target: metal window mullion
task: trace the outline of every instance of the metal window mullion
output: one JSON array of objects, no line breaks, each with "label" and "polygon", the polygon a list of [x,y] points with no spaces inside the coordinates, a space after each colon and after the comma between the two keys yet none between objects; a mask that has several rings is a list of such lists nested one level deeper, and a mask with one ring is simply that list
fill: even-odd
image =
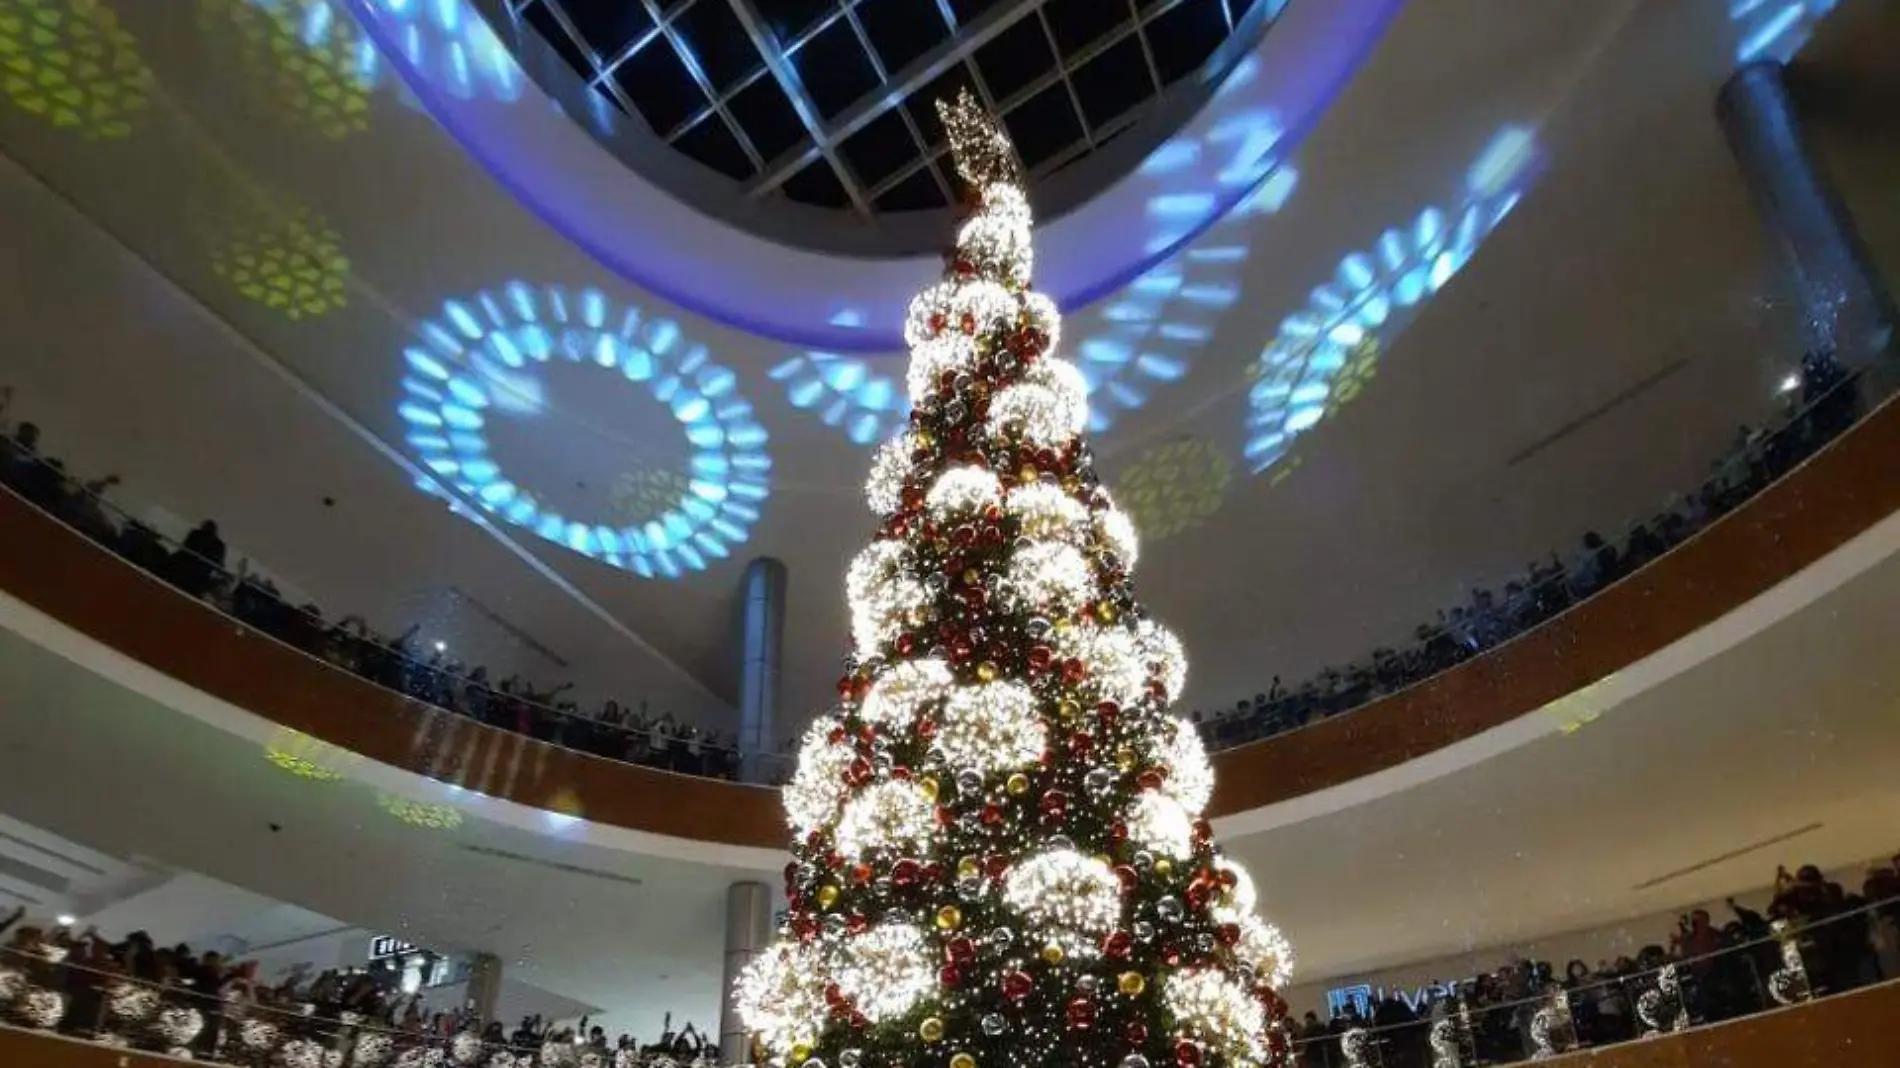
[{"label": "metal window mullion", "polygon": [[[1148,24],[1142,17],[1138,0],[1128,0],[1129,9],[1135,26],[1135,34],[1140,45],[1147,68],[1150,74],[1154,94],[1160,94],[1163,84],[1150,42],[1145,31]],[[1229,17],[1230,33],[1232,23]]]},{"label": "metal window mullion", "polygon": [[1069,65],[1064,59],[1048,18],[1046,6],[1038,6],[1035,14],[1042,29],[1058,74],[1086,139],[1092,148],[1094,143],[1089,122],[1071,78]]},{"label": "metal window mullion", "polygon": [[[871,213],[870,205],[852,172],[841,163],[835,147],[823,134],[817,106],[805,89],[786,52],[782,52],[771,40],[751,0],[726,0],[759,51],[768,69],[788,96],[818,151],[832,168],[858,212],[867,215]],[[783,183],[794,171],[769,182],[761,181],[759,187],[770,188]],[[761,178],[769,177],[762,167]]]},{"label": "metal window mullion", "polygon": [[[928,166],[929,149],[915,121],[906,107],[901,100],[890,109],[897,113],[910,137],[916,160],[902,167],[868,194],[874,202],[882,194],[916,173],[918,163]],[[846,15],[862,48],[870,59],[881,84],[889,82],[889,73],[856,13],[857,7],[861,0],[852,0],[851,6],[846,8]],[[954,201],[954,195],[941,175],[931,167],[932,180],[947,201]]]}]

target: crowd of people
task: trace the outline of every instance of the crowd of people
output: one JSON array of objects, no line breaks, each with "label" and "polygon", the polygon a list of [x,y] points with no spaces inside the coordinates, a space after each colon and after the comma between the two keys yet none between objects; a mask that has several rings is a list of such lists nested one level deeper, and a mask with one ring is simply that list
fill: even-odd
[{"label": "crowd of people", "polygon": [[1657,989],[1664,968],[1674,964],[1680,1011],[1694,1024],[1716,1023],[1775,1008],[1769,977],[1784,968],[1783,941],[1798,945],[1809,997],[1837,993],[1900,977],[1900,855],[1870,868],[1857,894],[1826,878],[1817,866],[1777,870],[1774,895],[1765,912],[1745,907],[1731,897],[1723,904],[1730,917],[1719,925],[1707,908],[1683,913],[1669,937],[1612,960],[1570,960],[1560,974],[1546,961],[1520,960],[1478,976],[1432,986],[1424,1004],[1409,1002],[1397,991],[1385,991],[1363,1010],[1353,1003],[1327,1021],[1308,1011],[1297,1028],[1305,1068],[1347,1068],[1340,1038],[1354,1029],[1370,1029],[1367,1064],[1390,1068],[1426,1068],[1433,1063],[1429,1025],[1454,1013],[1461,1017],[1460,1040],[1474,1063],[1508,1063],[1531,1058],[1537,1052],[1532,1019],[1560,995],[1569,1017],[1561,1046],[1596,1047],[1632,1040],[1649,1029],[1639,1012],[1642,994]]},{"label": "crowd of people", "polygon": [[[0,482],[130,562],[274,637],[386,688],[496,727],[604,757],[694,775],[733,779],[743,770],[735,739],[649,708],[644,700],[628,706],[612,699],[586,710],[567,694],[571,686],[540,687],[514,674],[496,681],[485,666],[463,664],[443,647],[420,644],[418,624],[391,638],[354,614],[332,624],[315,604],[291,605],[267,576],[252,573],[246,560],[227,570],[227,547],[215,521],[205,520],[173,547],[146,523],[115,516],[101,495],[120,482],[114,475],[83,483],[65,472],[60,460],[42,455],[39,428],[25,421],[0,442]],[[1374,649],[1368,657],[1288,688],[1276,675],[1266,689],[1226,710],[1191,713],[1211,748],[1231,748],[1342,713],[1438,674],[1544,622],[1658,557],[1753,496],[1854,423],[1862,410],[1858,381],[1826,353],[1806,356],[1789,395],[1791,412],[1776,432],[1746,426],[1697,491],[1630,529],[1620,543],[1590,531],[1567,559],[1556,552],[1495,589],[1481,589],[1416,629],[1409,647]]]},{"label": "crowd of people", "polygon": [[206,519],[172,546],[148,524],[117,514],[101,495],[121,482],[115,474],[83,483],[67,474],[61,460],[42,454],[40,428],[24,421],[0,439],[0,483],[140,568],[190,595],[212,603],[248,625],[363,678],[428,704],[554,744],[617,760],[698,776],[735,779],[741,768],[734,739],[650,708],[645,699],[629,705],[610,699],[587,711],[568,695],[572,684],[544,687],[514,675],[494,680],[486,666],[464,664],[442,647],[424,645],[419,623],[392,637],[375,630],[362,616],[349,615],[332,624],[316,604],[291,605],[267,576],[253,572],[247,559],[227,569],[229,551],[216,521]]},{"label": "crowd of people", "polygon": [[642,1044],[627,1033],[610,1040],[605,1029],[584,1018],[562,1025],[534,1014],[510,1028],[500,1019],[483,1019],[469,1009],[427,1011],[425,991],[403,991],[396,970],[370,967],[321,971],[294,970],[273,984],[261,980],[257,962],[228,960],[216,951],[194,952],[189,945],[161,946],[144,930],[114,941],[91,929],[26,923],[24,906],[0,922],[0,1021],[157,1052],[190,1054],[194,1059],[241,1064],[294,1064],[293,1044],[312,1043],[325,1052],[360,1045],[371,1035],[381,1055],[358,1063],[392,1061],[403,1049],[441,1050],[450,1064],[486,1068],[663,1068],[717,1061],[717,1045],[691,1024],[676,1032],[670,1015],[658,1041]]},{"label": "crowd of people", "polygon": [[1632,525],[1619,542],[1592,530],[1568,555],[1554,551],[1547,560],[1535,560],[1496,589],[1477,589],[1466,601],[1440,610],[1435,620],[1416,626],[1411,644],[1401,648],[1382,647],[1350,665],[1328,668],[1302,684],[1288,688],[1276,675],[1265,690],[1228,708],[1192,713],[1212,748],[1228,748],[1284,732],[1361,706],[1447,670],[1541,624],[1656,559],[1766,488],[1856,422],[1863,406],[1857,378],[1847,373],[1830,354],[1809,353],[1786,393],[1790,409],[1778,430],[1744,426],[1696,492],[1670,500],[1655,516]]}]

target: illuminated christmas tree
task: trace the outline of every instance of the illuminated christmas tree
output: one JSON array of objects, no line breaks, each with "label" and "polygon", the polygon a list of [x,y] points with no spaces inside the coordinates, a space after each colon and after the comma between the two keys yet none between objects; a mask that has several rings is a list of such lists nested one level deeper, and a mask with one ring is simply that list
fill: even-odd
[{"label": "illuminated christmas tree", "polygon": [[1212,768],[1195,730],[1166,710],[1184,686],[1186,663],[1178,640],[1143,614],[1129,584],[1137,550],[1133,526],[1097,481],[1082,431],[1087,421],[1085,381],[1075,367],[1054,357],[1060,320],[1054,302],[1029,290],[1032,226],[1019,165],[1007,137],[967,94],[942,112],[957,169],[975,200],[941,280],[914,299],[907,321],[911,426],[877,454],[866,493],[880,526],[846,576],[856,649],[835,710],[810,726],[785,800],[796,843],[785,881],[790,907],[781,940],[742,975],[736,998],[768,1061],[786,1068],[1085,1068],[1220,1068],[1282,1063],[1286,1056],[1285,1006],[1275,991],[1289,978],[1293,955],[1280,933],[1254,916],[1254,891],[1246,872],[1220,855],[1202,812],[1213,790]]}]

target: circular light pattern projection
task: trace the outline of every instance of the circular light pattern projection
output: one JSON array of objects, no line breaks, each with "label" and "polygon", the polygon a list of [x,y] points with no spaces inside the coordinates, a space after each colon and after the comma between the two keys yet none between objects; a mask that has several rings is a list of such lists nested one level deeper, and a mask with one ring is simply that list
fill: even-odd
[{"label": "circular light pattern projection", "polygon": [[[406,104],[417,106],[368,35],[356,24],[343,0],[201,0],[201,19],[206,27],[235,28],[242,41],[237,53],[247,72],[276,105],[329,139],[339,139],[368,126],[370,94],[386,85],[397,85]],[[484,98],[510,102],[520,98],[526,78],[510,53],[466,0],[366,0],[389,24],[406,60],[439,87],[462,99]]]},{"label": "circular light pattern projection", "polygon": [[[1463,199],[1451,209],[1426,207],[1407,225],[1386,229],[1370,251],[1353,251],[1342,259],[1331,280],[1314,289],[1305,308],[1286,318],[1252,370],[1256,380],[1250,392],[1244,458],[1255,475],[1288,461],[1296,439],[1345,402],[1334,393],[1350,387],[1355,397],[1371,377],[1381,348],[1366,343],[1390,339],[1462,269],[1483,242],[1518,203],[1532,175],[1535,147],[1530,131],[1509,126],[1496,135],[1467,172]],[[1352,364],[1351,382],[1340,380]]]},{"label": "circular light pattern projection", "polygon": [[461,826],[464,821],[464,815],[458,808],[447,804],[420,801],[385,792],[378,792],[378,805],[398,820],[419,828],[435,830],[451,830]]},{"label": "circular light pattern projection", "polygon": [[119,139],[131,133],[133,116],[146,109],[152,75],[137,52],[136,41],[119,23],[116,14],[99,0],[0,0],[0,87],[14,106],[59,128],[71,130],[91,139]]},{"label": "circular light pattern projection", "polygon": [[243,229],[211,252],[213,271],[230,282],[242,297],[279,311],[294,321],[323,314],[347,305],[345,282],[351,265],[341,249],[341,236],[331,225],[308,210],[298,210],[283,219]]},{"label": "circular light pattern projection", "polygon": [[1219,448],[1207,439],[1185,438],[1162,444],[1144,453],[1122,472],[1114,484],[1113,495],[1118,506],[1131,518],[1144,541],[1158,541],[1201,525],[1219,509],[1233,476],[1233,464]]},{"label": "circular light pattern projection", "polygon": [[1763,58],[1788,63],[1812,36],[1815,26],[1838,6],[1839,0],[1727,0],[1730,20],[1737,30],[1736,58],[1743,65]]},{"label": "circular light pattern projection", "polygon": [[290,729],[279,729],[265,745],[264,754],[267,761],[293,776],[317,782],[332,782],[341,780],[346,776],[335,767],[347,754],[336,746]]},{"label": "circular light pattern projection", "polygon": [[854,444],[871,445],[887,439],[907,422],[911,404],[902,385],[873,366],[873,361],[827,353],[807,352],[791,357],[770,370],[770,378],[785,385],[787,398],[795,408],[817,414],[824,424],[841,430]]},{"label": "circular light pattern projection", "polygon": [[[618,306],[597,289],[537,288],[518,281],[464,300],[448,300],[439,319],[422,324],[422,342],[407,349],[399,416],[406,425],[406,441],[433,476],[454,489],[453,506],[475,508],[576,552],[647,577],[677,578],[729,556],[732,547],[745,541],[769,492],[768,435],[738,392],[736,374],[713,361],[706,347],[686,339],[677,323]],[[546,410],[540,367],[557,360],[598,371],[601,389],[619,389],[666,407],[691,453],[682,490],[651,518],[637,522],[563,515],[494,460],[486,428],[492,415],[536,418]],[[436,481],[424,478],[419,488],[444,497]]]}]

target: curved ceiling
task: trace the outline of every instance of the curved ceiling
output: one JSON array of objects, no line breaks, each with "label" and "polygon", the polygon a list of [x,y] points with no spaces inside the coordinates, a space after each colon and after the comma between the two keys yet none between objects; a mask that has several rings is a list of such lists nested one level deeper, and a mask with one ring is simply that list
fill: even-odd
[{"label": "curved ceiling", "polygon": [[[219,515],[232,545],[338,614],[356,609],[392,632],[415,618],[470,657],[712,719],[731,715],[733,594],[745,556],[778,555],[792,574],[784,704],[803,710],[823,701],[846,632],[836,579],[870,527],[856,500],[870,449],[904,418],[897,363],[772,342],[713,323],[629,285],[547,226],[444,130],[472,113],[505,124],[516,156],[554,164],[579,197],[639,192],[582,131],[539,106],[405,92],[394,79],[442,51],[309,53],[267,2],[202,0],[185,20],[127,1],[75,32],[109,39],[124,83],[92,85],[94,117],[76,124],[16,102],[0,107],[0,201],[10,222],[2,310],[20,337],[16,404],[75,470],[120,470],[133,509]],[[1064,336],[1091,381],[1100,466],[1148,537],[1146,597],[1196,653],[1192,698],[1218,702],[1403,634],[1474,577],[1496,577],[1605,518],[1636,515],[1694,479],[1742,420],[1767,408],[1793,329],[1707,108],[1744,34],[1722,3],[1612,0],[1553,6],[1455,0],[1400,15],[1374,58],[1247,202],[1115,294],[1069,317]],[[1269,156],[1300,120],[1290,111],[1224,129]],[[1201,216],[1152,187],[1129,218],[1172,227]],[[736,298],[792,305],[804,270],[765,285],[726,278]],[[675,209],[633,236],[662,251],[679,251]],[[1294,2],[1284,19],[1340,17],[1346,7]],[[1222,170],[1204,144],[1181,159]],[[1292,73],[1261,62],[1251,85]],[[861,303],[896,312],[867,282]]]}]

